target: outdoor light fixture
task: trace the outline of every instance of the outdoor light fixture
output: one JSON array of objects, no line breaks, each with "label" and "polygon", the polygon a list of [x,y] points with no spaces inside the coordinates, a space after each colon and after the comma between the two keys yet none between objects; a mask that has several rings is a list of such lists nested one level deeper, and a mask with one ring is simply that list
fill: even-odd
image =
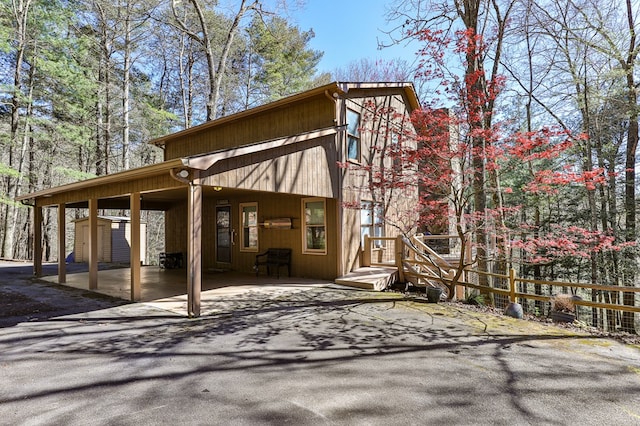
[{"label": "outdoor light fixture", "polygon": [[222,190],[223,188],[220,186],[213,186],[213,190],[218,192]]},{"label": "outdoor light fixture", "polygon": [[189,175],[189,171],[186,169],[181,169],[177,174],[179,177],[187,179]]}]

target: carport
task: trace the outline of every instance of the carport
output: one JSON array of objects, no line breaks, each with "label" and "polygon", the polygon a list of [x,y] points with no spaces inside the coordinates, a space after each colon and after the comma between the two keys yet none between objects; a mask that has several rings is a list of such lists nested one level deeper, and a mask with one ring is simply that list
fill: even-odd
[{"label": "carport", "polygon": [[[89,271],[87,275],[88,289],[94,291],[98,289],[98,238],[97,233],[98,209],[126,209],[130,210],[131,228],[129,281],[129,299],[133,301],[141,301],[140,222],[140,213],[143,209],[164,211],[176,202],[187,199],[190,213],[188,223],[190,232],[197,240],[201,215],[197,210],[201,204],[202,188],[186,178],[196,175],[191,169],[184,167],[181,158],[153,165],[112,174],[41,191],[19,197],[17,200],[34,207],[34,275],[38,277],[42,276],[42,232],[43,207],[57,207],[58,229],[58,283],[67,284],[67,277],[65,260],[66,246],[66,222],[65,213],[67,208],[88,208],[89,235],[88,239],[89,251]],[[194,288],[199,285],[199,253],[195,243],[187,254],[187,279],[190,289],[190,294],[200,294]],[[190,309],[189,315],[198,315],[197,309]]]},{"label": "carport", "polygon": [[[249,166],[272,160],[292,152],[306,150],[325,143],[323,137],[335,135],[337,131],[335,126],[289,137],[280,138],[204,154],[175,159],[156,164],[102,176],[87,180],[43,190],[17,197],[17,201],[34,207],[34,276],[42,277],[42,234],[43,208],[58,208],[58,283],[67,284],[67,277],[65,260],[66,246],[66,225],[65,213],[67,208],[88,208],[89,256],[88,289],[94,291],[99,289],[98,270],[98,245],[97,226],[99,209],[126,209],[130,211],[131,223],[131,239],[129,276],[129,301],[140,301],[142,297],[142,268],[140,260],[140,210],[168,211],[173,205],[186,204],[186,276],[188,300],[187,315],[194,318],[200,315],[200,298],[202,283],[202,257],[203,199],[208,195],[213,195],[223,191],[230,198],[242,193],[257,192],[233,187],[223,187],[204,183],[205,177],[240,167],[237,163],[242,157]],[[285,186],[272,192],[286,192]],[[311,145],[299,145],[314,140]],[[217,165],[220,169],[210,170]]]}]

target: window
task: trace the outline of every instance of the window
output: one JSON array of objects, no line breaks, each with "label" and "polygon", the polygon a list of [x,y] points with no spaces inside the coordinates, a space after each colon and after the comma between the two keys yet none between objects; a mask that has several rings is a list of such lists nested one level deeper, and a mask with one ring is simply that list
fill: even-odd
[{"label": "window", "polygon": [[[382,203],[370,201],[361,201],[361,241],[363,245],[365,235],[372,237],[384,237],[384,211]],[[375,241],[374,246],[378,247],[382,246],[382,241]]]},{"label": "window", "polygon": [[360,135],[359,131],[360,123],[360,114],[352,110],[347,109],[347,159],[349,160],[360,161]]},{"label": "window", "polygon": [[240,210],[242,229],[241,244],[240,251],[258,251],[258,218],[257,203],[245,203],[240,205]]},{"label": "window", "polygon": [[303,252],[314,254],[326,254],[326,227],[325,200],[318,198],[308,198],[302,200],[303,206],[304,227],[303,232]]}]

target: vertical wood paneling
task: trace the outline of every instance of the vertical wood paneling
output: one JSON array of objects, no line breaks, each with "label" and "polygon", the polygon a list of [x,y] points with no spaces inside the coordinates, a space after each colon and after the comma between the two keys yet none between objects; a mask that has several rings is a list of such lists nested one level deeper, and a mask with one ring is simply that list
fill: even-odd
[{"label": "vertical wood paneling", "polygon": [[[315,146],[306,150],[295,152],[284,150],[269,153],[269,157],[262,153],[261,159],[257,153],[242,160],[226,160],[222,162],[225,171],[219,172],[215,170],[210,171],[212,174],[203,178],[203,184],[210,186],[219,185],[225,187],[312,196],[327,197],[337,197],[337,184],[331,173],[331,169],[337,167],[334,160],[335,154],[320,146]],[[330,143],[324,142],[325,146],[334,147],[333,138],[329,138]]]},{"label": "vertical wood paneling", "polygon": [[210,152],[302,133],[334,125],[334,104],[323,93],[316,96],[274,109],[246,116],[239,120],[223,121],[217,126],[209,125],[200,132],[193,133],[185,138],[167,141],[165,148],[165,159],[167,160]]},{"label": "vertical wood paneling", "polygon": [[[384,162],[385,166],[391,166],[391,159],[381,157],[375,148],[391,142],[380,137],[376,130],[385,126],[387,117],[383,117],[374,122],[368,122],[364,120],[366,113],[361,107],[371,100],[378,106],[391,106],[397,113],[406,114],[407,110],[403,97],[391,92],[382,92],[381,96],[369,97],[365,92],[352,91],[349,95],[357,98],[346,100],[346,106],[360,112],[363,119],[362,124],[367,130],[361,132],[361,149],[365,164]],[[359,257],[361,248],[360,235],[360,212],[356,209],[344,209],[342,222],[343,232],[343,266],[345,272],[359,265]],[[362,200],[375,200],[369,190],[368,173],[345,173],[342,196],[344,201],[358,203]],[[395,192],[393,196],[384,200],[388,207],[391,206],[388,216],[391,220],[389,222],[396,221],[404,214],[404,221],[408,226],[412,221],[408,213],[414,211],[418,199],[417,189],[406,193]],[[385,229],[386,236],[395,236],[398,232],[397,228],[388,224]],[[365,156],[367,153],[374,154],[373,158]],[[417,214],[413,214],[413,222],[417,219]]]},{"label": "vertical wood paneling", "polygon": [[[302,197],[285,194],[271,194],[255,192],[230,199],[232,215],[232,225],[236,232],[233,249],[231,269],[249,273],[253,271],[256,252],[240,252],[241,223],[239,203],[258,202],[259,223],[269,219],[287,217],[292,219],[293,229],[285,230],[267,229],[261,226],[258,231],[259,239],[259,253],[269,248],[283,247],[292,249],[292,276],[334,279],[338,264],[336,253],[337,243],[335,217],[336,204],[334,200],[327,200],[328,242],[328,255],[310,255],[302,254]],[[206,197],[203,203],[203,232],[202,253],[203,269],[207,270],[224,266],[215,264],[215,207],[218,201],[224,198],[224,190],[220,195]]]}]

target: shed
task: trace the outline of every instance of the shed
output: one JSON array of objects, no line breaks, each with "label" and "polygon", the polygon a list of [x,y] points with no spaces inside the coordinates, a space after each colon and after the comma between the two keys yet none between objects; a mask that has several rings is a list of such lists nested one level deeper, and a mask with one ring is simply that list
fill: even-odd
[{"label": "shed", "polygon": [[[97,220],[98,262],[115,263],[130,263],[131,234],[131,219],[128,217],[106,216],[98,216]],[[75,261],[80,263],[89,261],[89,217],[75,220],[75,232],[74,245]],[[146,223],[140,223],[140,259],[142,264],[146,264]]]}]

